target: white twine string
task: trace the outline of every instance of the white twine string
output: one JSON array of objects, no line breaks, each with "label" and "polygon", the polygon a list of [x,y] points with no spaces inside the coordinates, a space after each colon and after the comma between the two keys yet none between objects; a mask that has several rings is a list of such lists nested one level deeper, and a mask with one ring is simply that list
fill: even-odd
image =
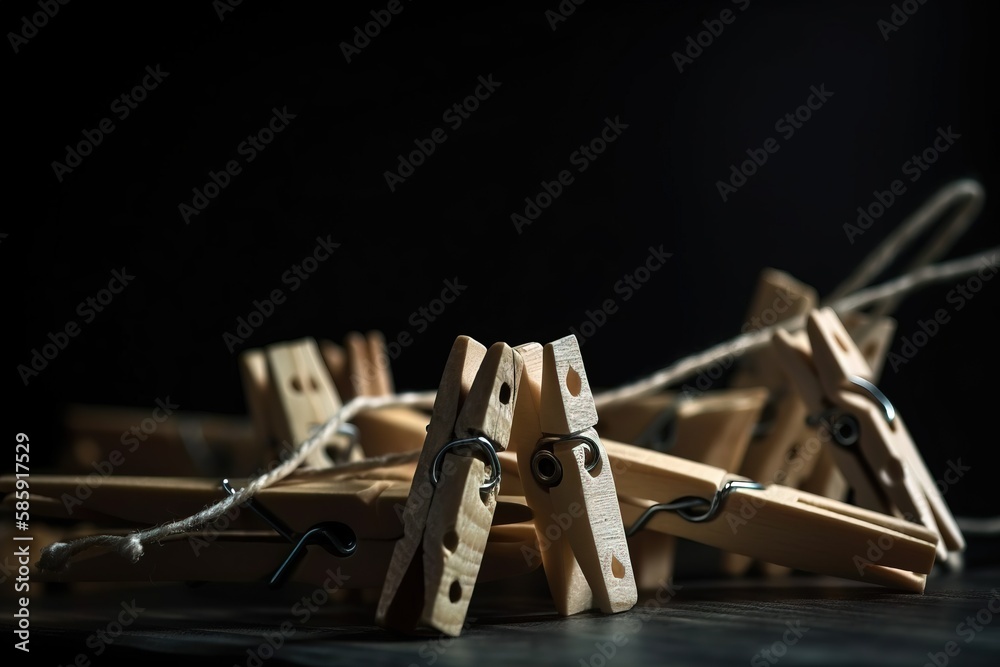
[{"label": "white twine string", "polygon": [[[682,359],[634,383],[595,394],[595,402],[598,408],[648,395],[688,378],[729,356],[736,357],[768,344],[777,328],[792,332],[800,330],[806,325],[807,316],[797,316],[772,325],[744,334]],[[914,291],[925,286],[966,276],[985,267],[1000,267],[1000,246],[991,250],[953,261],[921,268],[888,282],[856,292],[826,305],[840,314],[861,309]]]},{"label": "white twine string", "polygon": [[[143,556],[145,544],[158,541],[171,535],[195,531],[226,513],[231,507],[245,503],[261,490],[283,479],[296,470],[314,449],[329,442],[341,425],[349,421],[361,411],[395,406],[432,407],[436,391],[424,392],[415,392],[376,397],[360,396],[345,403],[332,418],[325,423],[309,438],[299,445],[289,458],[271,470],[252,480],[243,488],[187,518],[129,534],[124,536],[104,535],[87,536],[66,542],[54,542],[42,550],[38,565],[41,570],[55,571],[64,569],[73,556],[90,548],[99,546],[113,549],[135,563]],[[368,461],[368,465],[375,467],[376,461]]]},{"label": "white twine string", "polygon": [[[982,208],[984,195],[981,185],[973,180],[963,179],[944,187],[894,231],[823,303],[840,313],[877,306],[881,315],[892,311],[903,297],[922,287],[968,275],[983,268],[1000,266],[1000,247],[939,265],[926,265],[946,252],[971,223]],[[143,556],[145,544],[158,541],[171,535],[195,531],[226,513],[231,506],[245,503],[261,490],[283,479],[296,470],[314,449],[327,443],[342,425],[364,410],[404,406],[432,408],[436,392],[432,390],[376,397],[357,397],[348,402],[312,436],[298,446],[291,457],[270,471],[251,481],[239,491],[187,518],[123,536],[97,535],[51,544],[43,549],[38,564],[39,569],[54,571],[64,569],[73,556],[94,546],[112,548],[135,563]],[[736,357],[767,344],[778,327],[792,332],[805,326],[806,316],[799,316],[764,328],[746,333],[678,361],[634,383],[595,394],[597,408],[653,393],[702,371],[727,356]],[[942,213],[957,205],[960,209],[911,264],[915,268],[895,279],[867,289],[860,289],[887,267],[908,244]],[[337,467],[346,471],[358,471],[415,460],[420,451],[370,459]]]}]

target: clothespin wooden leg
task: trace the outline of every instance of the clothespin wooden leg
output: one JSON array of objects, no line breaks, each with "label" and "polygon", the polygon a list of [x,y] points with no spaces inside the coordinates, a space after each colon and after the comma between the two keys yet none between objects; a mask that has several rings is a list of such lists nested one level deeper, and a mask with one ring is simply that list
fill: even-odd
[{"label": "clothespin wooden leg", "polygon": [[[261,350],[248,350],[241,355],[240,364],[246,397],[258,437],[276,456],[280,453],[274,442],[283,442],[285,447],[294,448],[307,439],[343,406],[315,339],[305,339],[273,344]],[[353,461],[362,458],[361,450],[353,445],[353,438],[344,433],[333,436],[326,446],[314,448],[305,461],[306,465],[316,469],[329,468],[335,463],[328,450],[332,450],[336,457]]]},{"label": "clothespin wooden leg", "polygon": [[[521,360],[507,344],[496,343],[488,350],[468,336],[460,336],[453,346],[440,381],[431,418],[403,513],[404,535],[396,544],[376,612],[377,624],[406,633],[430,629],[456,637],[461,631],[482,561],[483,547],[492,521],[501,472],[496,453],[507,447],[522,367]],[[477,449],[472,456],[488,456],[489,469],[480,461],[462,460],[455,448],[460,442]]]},{"label": "clothespin wooden leg", "polygon": [[541,439],[530,440],[530,427],[534,419],[529,405],[519,403],[517,457],[526,499],[534,513],[540,544],[547,547],[541,554],[558,612],[565,614],[577,613],[596,606],[606,613],[617,613],[631,608],[637,600],[636,586],[610,462],[595,428],[598,418],[576,337],[568,335],[541,348],[541,383],[538,389],[539,347],[534,343],[516,349],[525,360],[525,381],[538,396],[537,423]]}]

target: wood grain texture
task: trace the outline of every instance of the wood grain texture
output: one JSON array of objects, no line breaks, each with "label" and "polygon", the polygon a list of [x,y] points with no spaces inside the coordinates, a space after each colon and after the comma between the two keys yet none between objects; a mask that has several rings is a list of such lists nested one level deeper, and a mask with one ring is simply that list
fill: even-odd
[{"label": "wood grain texture", "polygon": [[[342,403],[320,353],[318,345],[312,337],[272,344],[265,349],[268,365],[268,376],[280,410],[278,419],[274,425],[280,439],[290,443],[291,447],[297,447],[311,436],[342,407]],[[359,460],[362,453],[356,449],[349,451],[350,439],[341,435],[334,435],[329,442],[314,448],[304,461],[305,465],[316,468],[331,467],[336,459]]]},{"label": "wood grain texture", "polygon": [[[405,528],[403,537],[397,544],[375,616],[384,627],[408,633],[431,629],[450,635],[459,635],[482,559],[483,545],[494,514],[497,485],[483,495],[479,489],[489,475],[502,473],[488,469],[478,458],[463,462],[455,476],[444,475],[435,487],[432,482],[428,494],[424,493],[435,457],[446,445],[457,439],[486,436],[497,451],[503,451],[508,443],[522,367],[521,359],[506,343],[495,343],[487,350],[470,338],[462,335],[453,346],[435,400],[434,409],[403,516]],[[455,455],[448,453],[444,464],[454,464]]]},{"label": "wood grain texture", "polygon": [[[553,499],[548,488],[540,485],[533,476],[531,460],[542,435],[539,418],[543,364],[543,346],[538,343],[526,343],[513,348],[521,358],[523,365],[522,377],[511,428],[510,447],[516,455],[516,468],[509,472],[518,474],[519,485],[534,516],[533,523],[539,550],[525,554],[530,559],[541,562],[555,607],[560,615],[572,615],[594,608],[594,596],[573,550],[573,546],[558,518]],[[510,489],[512,474],[504,478],[504,489]],[[508,461],[510,457],[505,455],[503,462]]]},{"label": "wood grain texture", "polygon": [[[659,512],[647,523],[648,528],[764,561],[812,572],[871,582],[918,591],[934,562],[936,535],[925,527],[899,518],[779,485],[771,485],[762,490],[734,490],[714,518],[704,522],[690,522],[674,512]],[[712,498],[716,489],[733,476],[721,469],[665,454],[609,441],[605,444],[618,480],[623,519],[628,526],[648,507],[688,496]],[[868,557],[877,567],[859,567],[859,559],[865,559],[871,548],[869,540],[876,542],[881,538],[885,544],[876,558]]]},{"label": "wood grain texture", "polygon": [[424,605],[423,558],[423,540],[430,504],[428,500],[433,491],[431,484],[431,466],[438,451],[454,439],[455,423],[460,409],[473,384],[487,350],[484,346],[468,336],[458,336],[453,344],[439,382],[431,417],[403,514],[404,534],[395,546],[376,610],[376,624],[405,632],[413,631],[419,621]]},{"label": "wood grain texture", "polygon": [[541,396],[540,427],[543,433],[564,435],[578,432],[598,424],[598,415],[584,365],[578,341],[573,334],[546,344],[543,349],[543,374]]},{"label": "wood grain texture", "polygon": [[[553,444],[553,453],[563,468],[561,481],[549,489],[553,512],[558,516],[570,517],[568,524],[561,526],[592,592],[595,604],[605,613],[617,613],[631,608],[637,600],[636,584],[618,502],[615,476],[595,427],[598,417],[577,337],[570,335],[549,343],[543,347],[543,364],[538,423],[543,432],[564,436],[574,435],[592,441],[595,452],[584,441],[574,440]],[[591,470],[587,470],[588,463],[595,464]]]},{"label": "wood grain texture", "polygon": [[[611,466],[595,429],[584,430],[581,435],[592,439],[596,444],[601,460],[593,470],[586,471],[588,459],[594,455],[589,446],[583,444],[561,443],[554,446],[554,453],[563,467],[562,481],[551,489],[554,510],[572,518],[565,530],[573,549],[573,553],[590,586],[596,605],[605,613],[617,613],[633,608],[637,599],[637,588],[617,494],[616,483]],[[574,506],[581,508],[579,515],[573,510]]]}]

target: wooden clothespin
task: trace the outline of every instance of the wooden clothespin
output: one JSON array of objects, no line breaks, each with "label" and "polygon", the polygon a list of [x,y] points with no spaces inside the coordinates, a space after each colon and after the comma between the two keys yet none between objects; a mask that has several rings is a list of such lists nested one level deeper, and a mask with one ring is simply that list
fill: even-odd
[{"label": "wooden clothespin", "polygon": [[646,528],[759,560],[813,573],[835,576],[920,593],[934,562],[937,534],[923,526],[902,519],[777,484],[764,485],[709,465],[606,439],[605,445],[616,473],[622,515],[630,536]]},{"label": "wooden clothespin", "polygon": [[[358,396],[390,396],[396,391],[384,337],[379,331],[370,331],[366,334],[354,331],[346,334],[343,347],[327,340],[319,342],[321,353],[343,401],[348,401]],[[429,419],[429,413],[410,407],[401,406],[359,411],[351,421],[358,429],[361,448],[368,457],[419,450],[423,444]]]},{"label": "wooden clothespin", "polygon": [[808,345],[782,331],[775,332],[775,348],[782,364],[809,409],[809,420],[829,430],[831,437],[830,452],[854,492],[854,501],[862,507],[904,518],[924,526],[937,536],[937,555],[946,564],[955,565],[965,547],[965,541],[896,408],[872,381],[874,373],[837,314],[830,307],[811,311],[807,321]]},{"label": "wooden clothespin", "polygon": [[514,349],[523,362],[522,387],[517,399],[511,436],[511,448],[503,458],[514,455],[522,493],[532,511],[540,552],[525,554],[530,559],[540,559],[558,612],[565,616],[596,608],[605,613],[615,613],[631,609],[637,601],[636,584],[621,517],[613,471],[595,427],[598,417],[576,336],[568,336],[544,345],[529,342]]},{"label": "wooden clothespin", "polygon": [[[342,407],[342,402],[314,339],[308,337],[298,340],[273,344],[261,349],[251,349],[241,353],[239,360],[245,395],[260,445],[277,456],[281,447],[294,448],[306,440]],[[328,468],[338,461],[351,461],[363,458],[363,452],[355,446],[356,440],[351,425],[345,424],[326,446],[315,448],[304,463],[313,468]]]},{"label": "wooden clothespin", "polygon": [[[769,394],[759,427],[739,465],[731,469],[751,479],[798,488],[830,498],[845,500],[847,491],[846,482],[826,448],[820,447],[816,427],[806,422],[807,407],[783,370],[772,344],[742,356],[729,383],[731,387],[764,387]],[[747,314],[745,329],[767,326],[806,314],[816,308],[819,300],[816,290],[785,272],[766,268],[761,274]],[[873,365],[881,366],[895,329],[894,321],[887,317],[875,318],[852,311],[848,321],[851,335]],[[722,554],[721,569],[731,575],[744,574],[752,565],[751,561],[740,554]],[[788,574],[789,569],[759,562],[757,567],[766,575]],[[807,340],[805,330],[788,334],[801,341]]]},{"label": "wooden clothespin", "polygon": [[[483,552],[494,516],[501,473],[497,453],[507,447],[522,370],[522,360],[506,343],[495,343],[488,349],[468,336],[459,336],[453,345],[438,387],[433,410],[403,513],[404,534],[395,546],[376,611],[377,624],[407,634],[429,629],[452,636],[460,635],[482,560]],[[462,448],[470,451],[472,455],[459,455]]]},{"label": "wooden clothespin", "polygon": [[[893,337],[896,331],[896,320],[887,316],[872,316],[856,311],[850,311],[843,314],[842,319],[846,328],[871,369],[872,373],[871,382],[877,382],[881,375]],[[848,496],[849,486],[832,455],[829,448],[823,447],[817,452],[815,464],[799,483],[798,487],[809,492],[845,501]],[[804,428],[812,435],[817,433],[815,426],[806,424]],[[798,333],[800,342],[807,340],[807,334],[803,331]]]},{"label": "wooden clothespin", "polygon": [[[320,584],[331,570],[338,572],[337,588],[378,590],[384,581],[394,547],[404,532],[398,516],[409,491],[409,480],[361,479],[334,469],[300,471],[261,491],[245,505],[235,505],[200,531],[166,536],[146,546],[144,556],[134,564],[115,551],[98,547],[78,554],[64,571],[33,570],[32,580],[58,582],[245,582],[279,586],[292,581]],[[90,534],[127,535],[139,528],[152,528],[195,513],[237,491],[242,482],[232,485],[205,478],[112,476],[92,490],[81,506],[66,506],[62,499],[88,481],[84,476],[32,475],[33,524],[60,526],[60,541]],[[522,498],[499,496],[497,510],[484,547],[478,577],[485,582],[526,574],[537,567],[523,559],[520,549],[536,547],[529,511]],[[17,481],[11,476],[0,477],[0,492],[12,492]]]}]

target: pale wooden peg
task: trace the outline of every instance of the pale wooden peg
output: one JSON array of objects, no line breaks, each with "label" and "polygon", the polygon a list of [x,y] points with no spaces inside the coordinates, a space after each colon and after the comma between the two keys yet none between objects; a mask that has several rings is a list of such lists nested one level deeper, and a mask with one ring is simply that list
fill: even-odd
[{"label": "pale wooden peg", "polygon": [[[264,349],[267,360],[269,379],[279,407],[279,417],[274,426],[280,439],[297,446],[310,437],[342,407],[342,403],[320,353],[318,345],[312,337],[298,340],[273,344]],[[355,461],[363,458],[363,454],[358,447],[352,447],[351,437],[337,434],[326,445],[315,448],[306,459],[305,464],[311,467],[320,468],[333,466],[336,459]]]},{"label": "pale wooden peg", "polygon": [[[830,437],[817,427],[806,422],[807,405],[797,395],[794,400],[800,409],[785,414],[794,414],[799,421],[798,435],[783,445],[773,444],[773,451],[786,452],[778,459],[774,459],[758,473],[767,475],[753,478],[763,481],[773,481],[836,500],[846,500],[849,490],[846,478],[834,459],[831,448],[819,445]],[[843,321],[846,329],[871,368],[873,383],[879,378],[895,329],[895,321],[887,316],[874,317],[855,311],[844,314]],[[758,567],[765,575],[776,576],[790,573],[790,569],[768,563],[758,563]],[[790,335],[803,350],[810,350],[807,331],[803,330]],[[725,561],[731,573],[735,568],[731,566],[745,557],[732,553]],[[783,373],[777,351],[770,351],[777,370]],[[786,391],[795,387],[786,379]],[[796,432],[791,427],[789,434]],[[794,421],[788,423],[794,427]]]},{"label": "pale wooden peg", "polygon": [[831,443],[831,452],[854,490],[857,502],[865,507],[906,517],[933,530],[939,535],[938,556],[947,563],[951,554],[964,551],[964,539],[898,412],[872,383],[873,373],[862,353],[854,343],[837,314],[829,307],[811,312],[806,323],[812,355],[803,357],[801,348],[792,346],[777,332],[778,349],[796,383],[817,385],[824,401],[809,404],[817,417],[829,410],[851,417],[855,423],[834,422],[831,428],[847,428],[852,431],[841,447]]},{"label": "pale wooden peg", "polygon": [[[516,413],[517,463],[526,500],[532,509],[546,575],[557,611],[565,616],[597,607],[606,614],[632,609],[638,596],[618,501],[614,475],[596,430],[597,412],[576,336],[566,336],[541,347],[536,342],[515,348],[525,361],[522,384],[527,386]],[[528,402],[528,392],[538,408]]]},{"label": "pale wooden peg", "polygon": [[[801,397],[793,391],[770,345],[743,355],[730,383],[731,387],[764,387],[769,393],[769,404],[764,412],[767,418],[763,431],[751,440],[741,464],[731,470],[749,478],[764,482],[776,481],[788,486],[798,486],[800,480],[808,474],[813,460],[796,459],[795,451],[805,428],[806,407]],[[747,326],[760,328],[806,314],[816,306],[818,299],[816,290],[785,272],[769,268],[761,273],[747,316]]]},{"label": "pale wooden peg", "polygon": [[503,451],[508,442],[522,369],[520,357],[505,343],[497,343],[487,349],[468,336],[459,336],[453,345],[437,391],[432,414],[403,514],[404,534],[395,547],[376,611],[376,623],[396,631],[411,633],[429,629],[453,636],[460,635],[482,559],[482,550],[494,515],[499,482],[484,490],[484,477],[499,480],[499,464],[490,464],[489,471],[479,458],[462,457],[448,450],[457,441],[485,436],[492,451]]},{"label": "pale wooden peg", "polygon": [[525,498],[534,515],[533,525],[537,538],[537,548],[526,550],[524,556],[527,561],[541,564],[557,611],[560,615],[567,616],[595,608],[593,593],[573,551],[573,546],[565,532],[565,522],[579,520],[567,512],[562,519],[556,510],[548,488],[537,483],[532,470],[532,458],[541,435],[539,416],[543,367],[543,346],[538,343],[526,343],[513,348],[522,359],[523,367],[521,385],[514,411],[509,448],[500,458],[505,471],[504,488],[510,492],[517,487]]},{"label": "pale wooden peg", "polygon": [[[366,456],[371,457],[419,450],[423,444],[430,416],[421,410],[404,406],[359,411],[352,421],[359,431],[361,446]],[[350,381],[352,396],[390,396],[394,391],[394,384],[384,337],[379,331],[369,331],[366,336],[356,332],[349,333],[345,340],[345,376]]]},{"label": "pale wooden peg", "polygon": [[[648,518],[644,527],[786,567],[918,592],[922,591],[934,561],[937,535],[923,526],[895,517],[779,485],[771,485],[760,488],[735,488],[720,502],[716,514],[703,521],[693,521],[674,511],[658,511]],[[710,502],[728,481],[751,482],[722,469],[614,441],[604,442],[623,491],[619,493],[623,518],[632,530],[636,521],[655,505],[694,496]]]},{"label": "pale wooden peg", "polygon": [[[871,382],[877,382],[881,374],[896,328],[896,323],[893,318],[886,316],[875,317],[855,311],[849,311],[842,316],[843,323],[868,363],[872,373]],[[811,470],[797,485],[800,489],[823,496],[846,501],[850,486],[834,460],[829,448],[823,447],[815,454],[816,461]],[[805,426],[810,434],[815,435],[816,429],[810,426]]]},{"label": "pale wooden peg", "polygon": [[263,349],[253,348],[241,352],[238,358],[240,377],[248,414],[253,428],[253,434],[259,450],[271,456],[277,455],[275,424],[279,421],[277,399],[274,393],[269,376],[267,357]]}]

